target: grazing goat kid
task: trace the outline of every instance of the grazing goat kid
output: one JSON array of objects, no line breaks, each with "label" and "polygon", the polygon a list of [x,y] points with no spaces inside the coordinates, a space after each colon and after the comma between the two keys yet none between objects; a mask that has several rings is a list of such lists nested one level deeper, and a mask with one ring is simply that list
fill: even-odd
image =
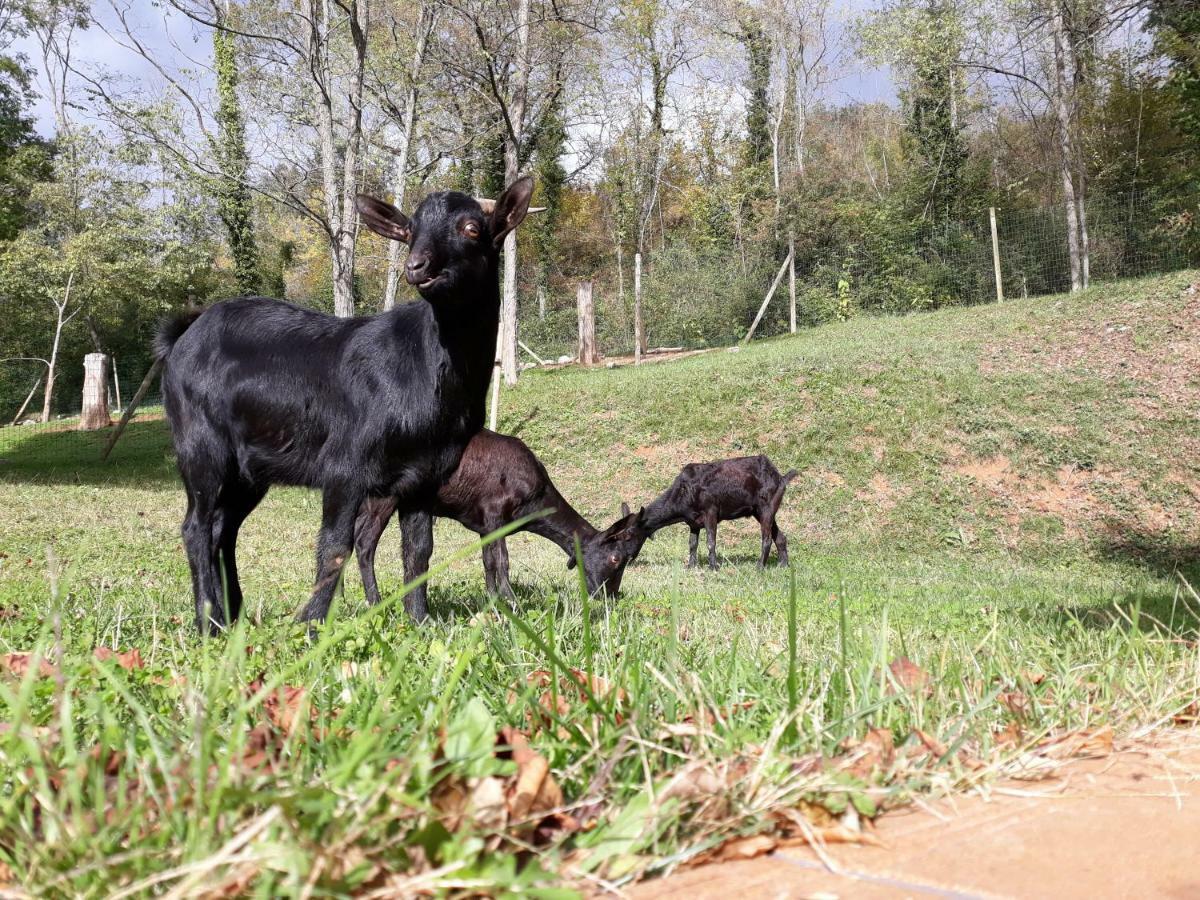
[{"label": "grazing goat kid", "polygon": [[[535,519],[520,529],[542,536],[559,546],[568,556],[568,568],[576,563],[575,540],[579,539],[587,588],[592,595],[601,590],[614,597],[619,591],[625,566],[640,550],[647,534],[641,526],[643,511],[631,515],[626,508],[622,518],[601,533],[573,509],[554,486],[543,464],[521,440],[484,429],[470,440],[452,477],[438,490],[432,513],[452,519],[482,537],[523,516],[546,510],[551,514]],[[375,605],[380,599],[373,566],[376,547],[397,502],[392,498],[371,498],[361,508],[355,528],[355,549],[368,602]],[[510,599],[514,596],[509,580],[509,559],[503,538],[482,549],[487,591]],[[406,581],[411,578],[409,553],[410,531],[423,525],[404,521]],[[420,571],[427,571],[428,557]]]},{"label": "grazing goat kid", "polygon": [[719,521],[750,517],[757,519],[761,529],[761,553],[757,567],[765,568],[772,541],[777,548],[779,566],[785,566],[788,560],[786,539],[776,524],[776,516],[787,485],[798,473],[794,469],[782,476],[766,456],[759,455],[685,466],[668,489],[645,508],[644,527],[649,535],[666,526],[683,522],[691,528],[688,567],[696,567],[699,532],[702,527],[707,533],[709,568],[717,568],[716,545],[716,528]]},{"label": "grazing goat kid", "polygon": [[[216,632],[237,618],[243,600],[234,555],[239,527],[274,483],[321,488],[323,505],[314,592],[298,618],[323,621],[353,544],[355,518],[367,497],[393,497],[403,513],[423,517],[438,487],[452,474],[469,439],[482,428],[499,322],[498,258],[503,240],[527,215],[533,183],[525,177],[512,184],[494,204],[451,191],[436,192],[423,199],[411,220],[390,204],[360,195],[357,206],[365,224],[380,235],[410,245],[404,273],[423,299],[372,317],[341,319],[263,297],[236,298],[164,324],[156,342],[156,353],[165,364],[162,381],[165,406],[187,499],[183,535],[192,576],[197,628]],[[426,615],[425,595],[416,592],[405,599],[408,612],[418,621]]]}]

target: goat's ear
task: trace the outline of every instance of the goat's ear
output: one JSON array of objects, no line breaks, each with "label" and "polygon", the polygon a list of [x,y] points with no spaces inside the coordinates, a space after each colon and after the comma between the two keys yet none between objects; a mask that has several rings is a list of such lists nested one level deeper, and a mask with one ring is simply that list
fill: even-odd
[{"label": "goat's ear", "polygon": [[620,508],[620,513],[622,517],[627,517],[631,511],[629,506],[627,502],[622,502]]},{"label": "goat's ear", "polygon": [[514,181],[496,201],[490,216],[490,224],[494,245],[498,247],[509,233],[519,226],[528,213],[534,185],[532,177],[526,176]]},{"label": "goat's ear", "polygon": [[411,238],[411,228],[408,218],[391,204],[364,194],[358,194],[356,198],[356,207],[364,224],[371,230],[386,238],[408,244]]}]

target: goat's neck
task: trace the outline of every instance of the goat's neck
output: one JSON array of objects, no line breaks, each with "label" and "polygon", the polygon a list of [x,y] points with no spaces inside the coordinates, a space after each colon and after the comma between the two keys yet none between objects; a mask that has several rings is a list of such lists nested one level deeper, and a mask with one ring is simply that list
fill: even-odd
[{"label": "goat's neck", "polygon": [[663,527],[683,521],[683,517],[676,504],[672,502],[671,492],[667,491],[658,497],[645,507],[643,522],[648,534],[652,534]]},{"label": "goat's neck", "polygon": [[483,405],[495,358],[500,314],[500,296],[497,267],[493,266],[484,282],[470,289],[463,290],[459,298],[431,303],[432,311],[437,331],[437,341],[448,357],[449,370],[459,378],[468,396],[474,403]]},{"label": "goat's neck", "polygon": [[563,498],[551,484],[543,493],[541,499],[536,503],[530,505],[531,512],[549,508],[553,512],[529,524],[529,530],[546,538],[556,544],[570,556],[575,555],[575,540],[577,535],[582,544],[595,536],[599,532]]}]

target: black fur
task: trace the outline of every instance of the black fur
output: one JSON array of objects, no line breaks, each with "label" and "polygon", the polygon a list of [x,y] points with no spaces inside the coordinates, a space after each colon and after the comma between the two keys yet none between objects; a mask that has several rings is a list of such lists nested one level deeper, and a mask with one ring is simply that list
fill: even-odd
[{"label": "black fur", "polygon": [[[162,393],[189,504],[182,531],[192,574],[197,627],[215,632],[238,617],[242,601],[235,555],[238,528],[274,483],[321,488],[323,503],[314,592],[299,616],[302,620],[324,620],[352,547],[355,517],[366,497],[389,496],[413,516],[428,508],[436,489],[454,471],[466,442],[482,427],[499,321],[498,237],[521,223],[533,185],[524,178],[508,189],[488,218],[474,199],[455,192],[433,193],[422,202],[411,222],[388,204],[360,199],[364,222],[375,231],[406,238],[412,247],[406,273],[426,302],[405,303],[376,317],[341,319],[261,296],[238,298],[215,305],[194,318],[166,323],[155,346],[165,361]],[[418,620],[426,615],[424,592],[406,598],[406,608]]]},{"label": "black fur", "polygon": [[[579,538],[588,592],[602,591],[612,597],[618,594],[625,566],[639,552],[647,534],[641,527],[642,512],[625,515],[603,532],[597,531],[558,493],[545,468],[526,444],[515,437],[500,435],[485,429],[470,440],[453,475],[439,488],[433,508],[433,514],[455,520],[482,537],[519,518],[550,509],[549,515],[534,520],[521,529],[547,538],[567,553],[569,567],[575,564],[575,538]],[[397,502],[392,498],[369,499],[361,508],[355,531],[355,549],[368,602],[377,603],[380,598],[373,566],[377,545]],[[488,592],[512,599],[506,543],[502,538],[482,550]],[[409,552],[431,550],[432,544],[402,521],[407,567]],[[427,571],[428,558],[419,569]],[[414,573],[406,571],[406,579],[410,581]]]},{"label": "black fur", "polygon": [[782,476],[766,456],[759,455],[698,464],[687,464],[669,488],[645,508],[644,526],[650,534],[671,524],[686,523],[691,531],[688,566],[697,566],[697,550],[700,528],[706,529],[709,567],[717,568],[716,543],[716,528],[719,521],[750,517],[759,520],[762,540],[759,568],[765,567],[773,541],[778,553],[779,565],[786,566],[788,561],[786,538],[776,525],[776,516],[788,483],[799,473],[793,469]]}]

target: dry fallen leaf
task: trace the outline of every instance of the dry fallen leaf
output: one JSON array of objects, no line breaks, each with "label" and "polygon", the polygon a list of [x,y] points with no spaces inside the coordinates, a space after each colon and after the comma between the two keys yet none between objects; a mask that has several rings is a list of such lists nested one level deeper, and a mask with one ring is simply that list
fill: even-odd
[{"label": "dry fallen leaf", "polygon": [[1019,719],[1024,719],[1029,710],[1029,698],[1023,693],[1019,691],[1012,691],[999,694],[997,699],[1006,707]]},{"label": "dry fallen leaf", "polygon": [[[300,723],[302,713],[307,706],[308,721],[315,722],[318,718],[318,711],[310,704],[306,704],[307,692],[306,688],[283,684],[262,699],[262,707],[270,723],[288,735],[292,734]],[[247,695],[252,696],[262,690],[264,683],[260,680],[255,680],[247,686]]]},{"label": "dry fallen leaf", "polygon": [[510,818],[519,823],[534,814],[548,812],[563,806],[563,794],[550,772],[549,762],[530,747],[524,735],[515,729],[507,726],[501,729],[500,739],[509,746],[512,760],[517,766],[517,774],[514,782],[508,790]]},{"label": "dry fallen leaf", "polygon": [[1176,714],[1173,718],[1174,723],[1179,726],[1192,726],[1200,723],[1200,701],[1194,700]]},{"label": "dry fallen leaf", "polygon": [[[9,653],[0,656],[0,668],[19,678],[24,677],[29,670],[33,662],[33,655],[26,653]],[[38,661],[37,675],[47,677],[53,675],[56,668],[50,660],[43,658]]]},{"label": "dry fallen leaf", "polygon": [[776,848],[778,841],[774,836],[763,834],[748,837],[736,838],[726,842],[718,848],[713,856],[712,861],[720,862],[752,859],[770,853]]},{"label": "dry fallen leaf", "polygon": [[1106,756],[1112,753],[1114,742],[1114,733],[1111,726],[1108,725],[1093,729],[1083,729],[1047,738],[1038,745],[1038,752],[1050,757],[1058,758],[1073,757],[1089,757]]},{"label": "dry fallen leaf", "polygon": [[894,741],[891,730],[886,728],[871,728],[862,741],[850,740],[843,743],[844,755],[837,760],[838,767],[863,781],[868,781],[876,770],[890,768],[895,760]]},{"label": "dry fallen leaf", "polygon": [[100,661],[114,660],[117,665],[127,670],[143,669],[145,665],[138,647],[122,653],[118,653],[107,647],[97,647],[94,651],[94,658]]},{"label": "dry fallen leaf", "polygon": [[894,683],[906,691],[915,691],[927,688],[931,680],[930,675],[906,657],[900,657],[890,662],[889,669]]}]

